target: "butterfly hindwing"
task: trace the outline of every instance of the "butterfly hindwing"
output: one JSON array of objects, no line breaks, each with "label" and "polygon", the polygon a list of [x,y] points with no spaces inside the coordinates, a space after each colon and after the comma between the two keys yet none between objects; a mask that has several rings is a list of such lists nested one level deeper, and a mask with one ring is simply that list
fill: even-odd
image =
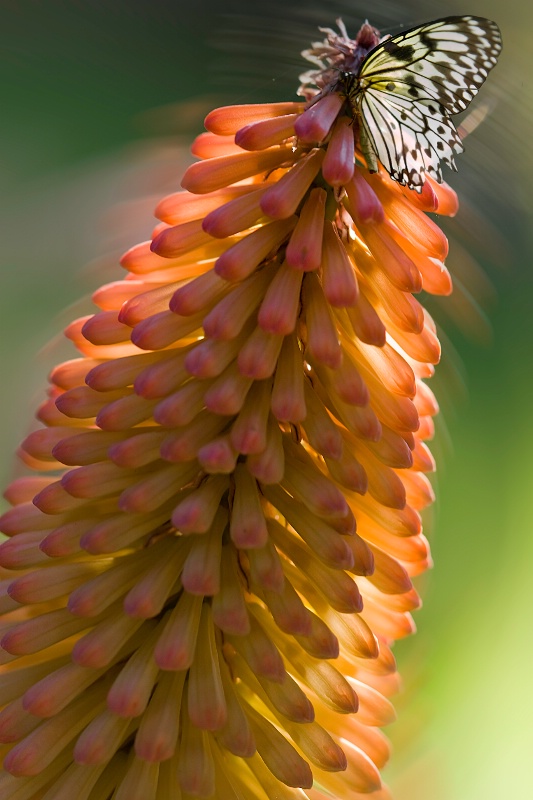
[{"label": "butterfly hindwing", "polygon": [[450,116],[464,110],[476,94],[496,61],[501,48],[501,38],[497,25],[489,20],[470,16],[456,16],[434,21],[386,39],[370,52],[363,61],[357,77],[357,84],[347,95],[369,148],[396,181],[420,191],[426,172],[441,182],[440,160],[455,169],[453,155],[462,151],[462,144]]},{"label": "butterfly hindwing", "polygon": [[414,102],[400,95],[393,97],[384,97],[382,92],[369,90],[365,92],[360,104],[360,119],[368,138],[374,146],[377,157],[392,177],[401,184],[420,189],[424,181],[423,177],[426,172],[438,181],[442,181],[440,166],[441,159],[451,168],[455,169],[453,154],[462,152],[463,146],[451,120],[439,112],[434,101],[421,100]]}]

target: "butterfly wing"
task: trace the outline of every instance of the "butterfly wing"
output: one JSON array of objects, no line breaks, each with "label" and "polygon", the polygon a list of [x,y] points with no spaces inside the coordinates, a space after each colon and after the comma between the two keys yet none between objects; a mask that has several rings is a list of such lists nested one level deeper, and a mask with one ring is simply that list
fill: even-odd
[{"label": "butterfly wing", "polygon": [[443,179],[439,162],[444,161],[450,168],[455,169],[454,154],[462,152],[463,146],[451,119],[443,114],[434,100],[420,99],[415,102],[401,95],[384,96],[384,92],[367,89],[360,98],[359,115],[366,137],[379,160],[395,181],[420,191],[427,173],[440,183]]},{"label": "butterfly wing", "polygon": [[358,95],[350,99],[376,155],[394,179],[420,191],[426,171],[441,182],[440,160],[454,168],[453,155],[464,148],[449,116],[465,109],[478,91],[496,61],[501,48],[501,37],[497,25],[489,20],[470,16],[457,16],[431,22],[387,39],[370,52],[360,66]]}]

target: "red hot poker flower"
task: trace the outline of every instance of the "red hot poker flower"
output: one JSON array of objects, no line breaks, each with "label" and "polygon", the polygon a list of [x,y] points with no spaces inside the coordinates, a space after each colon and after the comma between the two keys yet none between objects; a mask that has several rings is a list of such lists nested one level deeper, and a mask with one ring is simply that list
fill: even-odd
[{"label": "red hot poker flower", "polygon": [[[166,800],[171,797],[271,798],[390,797],[378,774],[388,757],[388,742],[378,729],[395,718],[389,698],[399,685],[391,645],[414,630],[411,614],[420,601],[410,579],[428,567],[430,556],[419,513],[434,497],[426,474],[435,467],[426,443],[438,404],[426,383],[441,355],[434,324],[413,293],[449,294],[446,238],[425,212],[455,214],[454,191],[425,174],[420,193],[394,182],[383,168],[372,174],[346,97],[327,82],[327,69],[316,83],[323,95],[316,101],[226,107],[211,112],[192,152],[200,159],[184,173],[183,190],[160,201],[153,238],[124,254],[125,279],[103,287],[93,295],[98,313],[70,324],[66,332],[82,356],[53,370],[49,396],[37,414],[43,426],[26,438],[20,454],[37,475],[16,480],[6,494],[13,507],[2,519],[3,612],[0,735],[4,757],[0,789],[3,798],[61,798]],[[367,24],[355,42],[327,40],[329,71],[376,43]]]}]

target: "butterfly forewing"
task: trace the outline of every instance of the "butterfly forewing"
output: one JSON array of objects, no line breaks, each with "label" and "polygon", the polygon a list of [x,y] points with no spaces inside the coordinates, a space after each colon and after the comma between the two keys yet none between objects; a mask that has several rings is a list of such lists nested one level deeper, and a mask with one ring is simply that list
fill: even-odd
[{"label": "butterfly forewing", "polygon": [[439,101],[450,115],[464,110],[477,92],[494,65],[501,50],[501,38],[497,25],[489,20],[470,16],[445,18],[402,33],[383,42],[366,57],[360,71],[360,77],[371,83],[399,82],[392,91],[406,93],[416,99],[415,90],[419,90],[421,96],[430,97]]},{"label": "butterfly forewing", "polygon": [[387,39],[370,52],[362,63],[358,76],[357,88],[351,91],[348,98],[376,156],[394,179],[417,190],[421,189],[426,171],[441,182],[440,160],[455,169],[453,155],[462,151],[461,141],[449,116],[465,109],[476,94],[496,61],[501,48],[501,38],[497,25],[489,20],[470,16],[462,16],[434,21]]}]

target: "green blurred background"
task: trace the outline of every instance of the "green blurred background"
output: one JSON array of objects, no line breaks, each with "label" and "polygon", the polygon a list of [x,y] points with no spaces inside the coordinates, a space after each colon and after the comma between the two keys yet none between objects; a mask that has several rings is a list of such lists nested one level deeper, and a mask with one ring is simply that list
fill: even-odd
[{"label": "green blurred background", "polygon": [[[474,272],[458,275],[459,290],[451,320],[440,304],[431,308],[445,329],[445,358],[435,387],[444,406],[434,451],[439,461],[436,504],[427,521],[436,566],[423,583],[425,606],[416,616],[419,633],[396,648],[405,677],[405,689],[397,704],[401,718],[389,731],[397,750],[386,776],[399,800],[493,800],[530,798],[533,701],[530,687],[533,656],[532,485],[533,425],[531,413],[533,342],[530,262],[533,95],[531,90],[533,6],[528,0],[469,0],[468,4],[422,0],[285,3],[278,0],[253,9],[244,1],[143,0],[0,0],[0,220],[0,329],[2,486],[17,469],[11,454],[28,429],[51,365],[74,355],[57,334],[72,318],[90,312],[89,292],[103,282],[122,277],[116,260],[122,249],[149,235],[156,198],[177,188],[191,138],[202,129],[203,115],[216,104],[291,99],[302,64],[297,53],[316,37],[316,25],[331,25],[341,13],[352,33],[366,16],[385,32],[454,13],[471,13],[496,19],[504,35],[504,54],[478,99],[491,111],[488,120],[468,138],[457,175],[446,176],[464,201],[464,214],[446,230],[482,263],[496,291]],[[476,208],[486,221],[477,223],[468,206]],[[470,292],[481,301],[478,306],[464,301]],[[453,243],[449,264],[454,267]]]}]

